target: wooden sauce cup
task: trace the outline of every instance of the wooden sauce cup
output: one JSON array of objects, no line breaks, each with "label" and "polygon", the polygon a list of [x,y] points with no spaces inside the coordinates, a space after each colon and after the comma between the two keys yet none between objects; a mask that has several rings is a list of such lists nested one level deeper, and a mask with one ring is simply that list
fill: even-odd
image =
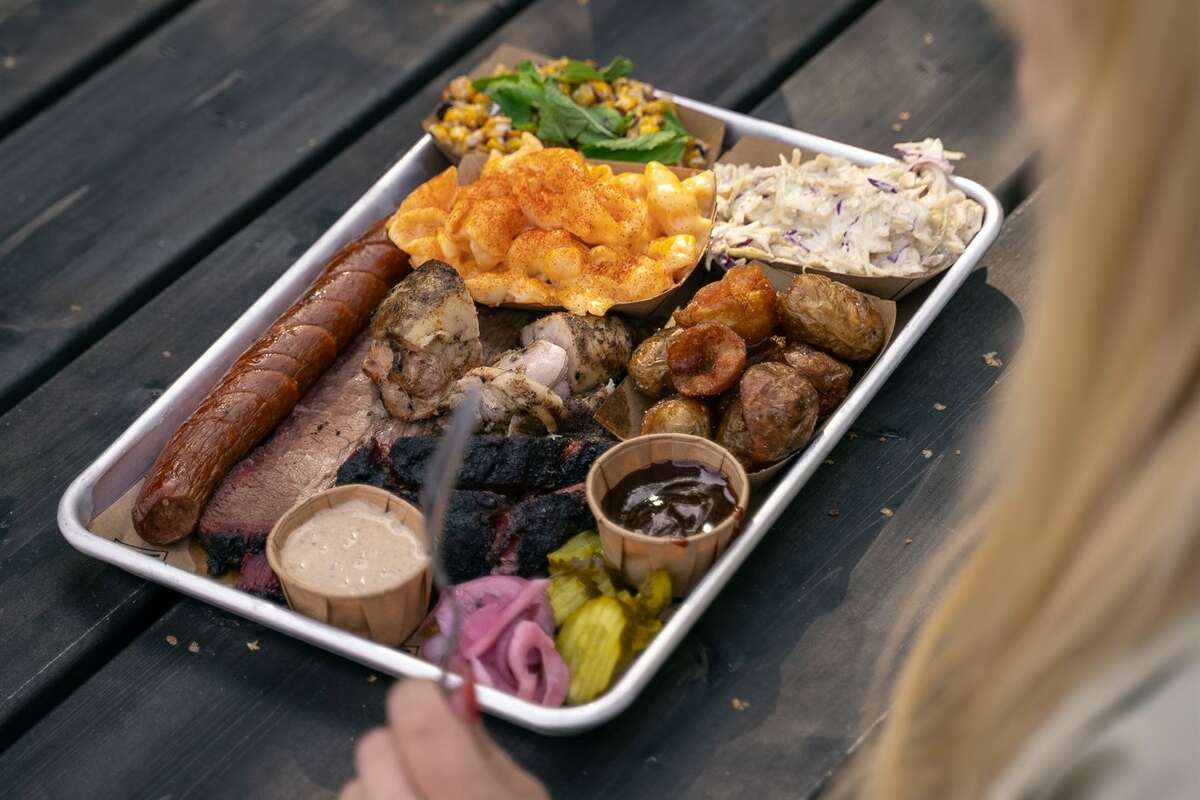
[{"label": "wooden sauce cup", "polygon": [[[684,597],[700,580],[731,542],[743,518],[749,501],[750,487],[748,476],[739,461],[725,448],[702,437],[673,433],[663,433],[635,437],[616,445],[598,458],[589,471],[586,486],[587,501],[596,520],[605,558],[622,573],[631,586],[637,586],[651,570],[664,569],[670,574],[674,597]],[[735,510],[711,530],[684,538],[654,537],[625,528],[604,513],[603,499],[625,476],[650,464],[665,461],[692,461],[723,474],[736,498]]]},{"label": "wooden sauce cup", "polygon": [[298,503],[282,516],[268,535],[266,553],[270,566],[278,577],[289,606],[297,612],[389,646],[399,646],[416,630],[426,616],[430,604],[432,580],[427,558],[425,567],[391,587],[372,593],[335,593],[319,591],[305,584],[303,577],[288,572],[283,568],[281,555],[283,546],[292,532],[316,513],[352,501],[365,501],[397,519],[423,541],[423,517],[418,509],[390,492],[369,485],[345,485],[322,491]]}]

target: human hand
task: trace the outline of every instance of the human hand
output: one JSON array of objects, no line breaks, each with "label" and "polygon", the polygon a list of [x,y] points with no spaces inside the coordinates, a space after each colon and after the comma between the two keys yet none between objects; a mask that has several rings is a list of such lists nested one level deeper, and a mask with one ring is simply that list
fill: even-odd
[{"label": "human hand", "polygon": [[449,699],[435,683],[422,680],[405,680],[392,687],[387,702],[387,726],[370,730],[357,745],[355,759],[357,777],[343,788],[340,800],[484,800],[549,800],[545,789],[487,736],[475,709],[473,686],[466,682]]}]

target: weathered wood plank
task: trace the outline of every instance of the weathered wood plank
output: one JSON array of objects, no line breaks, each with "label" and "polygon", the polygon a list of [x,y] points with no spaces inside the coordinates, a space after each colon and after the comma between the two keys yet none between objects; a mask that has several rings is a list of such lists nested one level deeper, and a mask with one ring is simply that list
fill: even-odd
[{"label": "weathered wood plank", "polygon": [[894,143],[941,136],[949,149],[966,151],[968,158],[959,165],[959,172],[1001,192],[1028,161],[1034,149],[1029,134],[1020,123],[1017,98],[1013,89],[1013,52],[981,3],[950,0],[905,3],[901,13],[893,2],[875,5],[854,27],[785,82],[754,111],[756,115],[810,132],[889,154]]},{"label": "weathered wood plank", "polygon": [[245,4],[236,0],[211,0],[188,9],[91,80],[0,143],[0,169],[6,188],[0,199],[0,311],[0,411],[4,409],[186,269],[381,116],[394,103],[412,93],[459,48],[482,37],[516,3],[507,0],[395,3],[384,0],[344,0],[299,5],[281,0]]},{"label": "weathered wood plank", "polygon": [[122,0],[4,0],[0,4],[0,133],[2,137],[115,57],[131,44],[194,0],[142,0],[134,3]]},{"label": "weathered wood plank", "polygon": [[[999,373],[978,356],[995,349],[1007,360],[1019,342],[1021,309],[1028,304],[1031,209],[1023,206],[1007,225],[1001,242],[909,358],[914,367],[898,374],[872,405],[869,415],[900,434],[881,442],[866,430],[845,440],[761,545],[632,710],[598,731],[571,739],[547,739],[501,723],[488,723],[493,735],[548,784],[554,797],[803,797],[812,794],[862,728],[861,703],[880,645],[918,570],[950,536],[948,512],[968,470],[985,459],[972,444],[987,391]],[[336,657],[185,599],[0,757],[0,776],[17,794],[36,786],[52,795],[120,787],[126,793],[149,796],[220,791],[255,797],[328,796],[350,775],[354,738],[380,720],[387,681]],[[921,495],[926,511],[905,522],[903,497],[938,458],[924,458],[923,448],[938,454],[941,465]],[[879,510],[884,506],[902,509],[891,526]],[[750,705],[740,712],[732,707],[734,697]]]},{"label": "weathered wood plank", "polygon": [[[580,5],[544,0],[529,8],[404,105],[375,130],[215,252],[0,420],[0,505],[0,598],[13,658],[0,660],[0,747],[6,730],[20,730],[40,698],[55,696],[75,665],[109,652],[129,626],[143,627],[146,611],[162,593],[72,552],[55,532],[54,507],[67,482],[220,334],[420,133],[418,125],[451,75],[472,65],[503,40],[535,49],[608,59],[621,52],[637,60],[640,75],[663,86],[716,102],[735,104],[739,98],[711,80],[708,68],[728,70],[728,63],[705,58],[710,44],[700,38],[679,39],[668,49],[658,27],[627,27],[627,19],[643,14],[643,4],[630,0]],[[747,10],[738,3],[706,3],[709,23],[755,40],[783,25],[783,9],[790,10],[794,50],[802,49],[810,36],[827,35],[830,14],[851,4],[811,0],[801,3],[776,1]],[[770,60],[749,50],[731,54],[753,78],[743,91],[750,92],[771,72]],[[775,57],[790,58],[790,52],[780,48]]]}]

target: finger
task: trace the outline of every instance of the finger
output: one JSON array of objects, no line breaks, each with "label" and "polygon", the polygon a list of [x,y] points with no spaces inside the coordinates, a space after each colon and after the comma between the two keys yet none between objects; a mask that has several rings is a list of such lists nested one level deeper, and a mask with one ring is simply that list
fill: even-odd
[{"label": "finger", "polygon": [[339,800],[366,800],[366,796],[363,791],[362,786],[357,780],[354,780],[344,786],[339,795]]},{"label": "finger", "polygon": [[390,733],[385,728],[376,728],[367,733],[357,745],[355,759],[359,785],[362,789],[363,800],[417,800],[419,796],[404,773],[404,767],[395,749]]},{"label": "finger", "polygon": [[390,692],[388,702],[388,718],[395,744],[414,788],[428,798],[490,798],[496,795],[498,777],[490,760],[485,758],[474,731],[453,710],[441,690],[429,681],[408,680],[397,685]]}]

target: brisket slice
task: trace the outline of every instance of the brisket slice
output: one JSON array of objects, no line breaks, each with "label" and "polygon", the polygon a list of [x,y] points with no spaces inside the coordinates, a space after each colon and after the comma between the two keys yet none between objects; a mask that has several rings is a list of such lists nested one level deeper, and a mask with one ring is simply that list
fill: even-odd
[{"label": "brisket slice", "polygon": [[197,534],[208,555],[209,574],[221,574],[229,568],[238,566],[246,553],[261,553],[268,533],[283,513],[301,499],[331,485],[338,468],[360,443],[369,437],[384,415],[374,387],[360,368],[371,338],[363,333],[317,381],[292,412],[269,437],[231,470],[203,512]]},{"label": "brisket slice", "polygon": [[581,531],[596,529],[596,522],[587,503],[583,486],[577,486],[547,494],[528,498],[513,506],[507,517],[507,536],[516,543],[516,574],[523,577],[532,577],[546,574],[548,567],[547,556]]},{"label": "brisket slice", "polygon": [[271,569],[265,553],[246,553],[240,561],[239,570],[239,579],[236,585],[237,589],[276,603],[283,604],[285,600],[281,585],[276,575]]},{"label": "brisket slice", "polygon": [[[583,481],[596,458],[615,443],[608,439],[570,439],[556,436],[535,437],[476,436],[470,441],[460,474],[459,486],[508,493],[554,490]],[[389,454],[392,477],[399,486],[417,487],[421,485],[438,441],[436,437],[417,436],[397,439]]]}]

